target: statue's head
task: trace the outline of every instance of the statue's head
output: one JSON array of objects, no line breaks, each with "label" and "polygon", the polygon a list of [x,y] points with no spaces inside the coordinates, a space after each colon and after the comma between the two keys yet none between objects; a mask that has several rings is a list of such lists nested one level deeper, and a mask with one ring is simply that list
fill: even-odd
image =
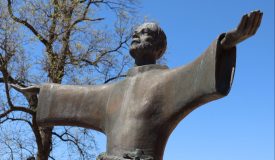
[{"label": "statue's head", "polygon": [[135,59],[136,65],[138,65],[155,64],[157,59],[158,59],[164,54],[167,45],[166,36],[162,29],[155,23],[144,23],[135,30],[132,37],[132,40],[130,48],[130,52],[131,56]]}]

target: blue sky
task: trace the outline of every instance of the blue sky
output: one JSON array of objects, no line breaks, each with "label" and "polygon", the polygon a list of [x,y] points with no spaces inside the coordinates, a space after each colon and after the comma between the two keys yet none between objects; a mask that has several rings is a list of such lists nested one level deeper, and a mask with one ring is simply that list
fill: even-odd
[{"label": "blue sky", "polygon": [[[187,116],[177,127],[169,138],[165,151],[164,160],[274,160],[274,1],[270,0],[265,1],[259,0],[248,1],[240,0],[210,0],[206,1],[192,0],[172,0],[166,1],[150,0],[141,0],[141,15],[150,21],[158,22],[167,35],[168,41],[168,50],[166,55],[168,66],[174,68],[190,62],[200,55],[211,43],[219,34],[230,30],[237,26],[243,14],[258,9],[264,12],[262,24],[256,35],[237,46],[237,64],[233,86],[229,95],[222,99],[207,104],[197,109]],[[103,135],[96,135],[98,140],[99,146],[101,151],[105,151],[105,139]]]}]

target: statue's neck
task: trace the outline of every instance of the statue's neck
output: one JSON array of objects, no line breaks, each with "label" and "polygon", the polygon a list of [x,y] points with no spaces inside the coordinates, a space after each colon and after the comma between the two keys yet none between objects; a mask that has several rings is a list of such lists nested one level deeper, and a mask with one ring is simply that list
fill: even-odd
[{"label": "statue's neck", "polygon": [[135,59],[135,64],[138,66],[148,65],[152,64],[156,64],[156,59],[154,55],[155,55],[155,54],[148,52],[148,53],[143,51],[143,53],[140,53],[136,54]]},{"label": "statue's neck", "polygon": [[151,58],[145,59],[143,59],[139,58],[141,59],[136,58],[135,60],[135,64],[138,66],[140,66],[152,64],[156,64],[156,60],[154,59],[149,59]]},{"label": "statue's neck", "polygon": [[137,66],[133,68],[129,69],[128,74],[127,72],[127,77],[131,77],[136,75],[139,74],[149,71],[154,70],[164,70],[169,68],[165,65],[151,64],[148,65],[138,66]]}]

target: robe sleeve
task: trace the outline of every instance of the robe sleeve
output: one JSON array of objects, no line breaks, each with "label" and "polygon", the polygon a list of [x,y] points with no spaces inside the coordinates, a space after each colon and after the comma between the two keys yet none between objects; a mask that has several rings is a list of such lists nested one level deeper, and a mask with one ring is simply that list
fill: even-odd
[{"label": "robe sleeve", "polygon": [[85,127],[94,129],[103,132],[104,130],[104,119],[106,104],[106,99],[108,87],[106,86],[82,86],[68,85],[48,84],[44,84],[40,89],[38,100],[37,115],[36,119],[38,124],[42,126],[64,125],[77,126]]},{"label": "robe sleeve", "polygon": [[169,92],[167,95],[171,101],[169,102],[172,109],[169,109],[171,112],[185,116],[197,107],[210,101],[215,100],[221,98],[225,96],[229,93],[232,83],[235,69],[236,55],[236,47],[226,50],[221,47],[220,42],[225,34],[222,34],[215,40],[201,56],[191,63],[185,66],[174,69],[168,72],[167,80],[167,84]]}]

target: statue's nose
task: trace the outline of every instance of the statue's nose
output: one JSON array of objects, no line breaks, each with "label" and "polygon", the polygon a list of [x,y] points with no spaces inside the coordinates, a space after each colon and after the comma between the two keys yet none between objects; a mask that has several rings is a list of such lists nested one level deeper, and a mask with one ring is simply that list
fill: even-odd
[{"label": "statue's nose", "polygon": [[136,33],[135,32],[132,36],[133,40],[135,38],[139,38],[138,34]]}]

